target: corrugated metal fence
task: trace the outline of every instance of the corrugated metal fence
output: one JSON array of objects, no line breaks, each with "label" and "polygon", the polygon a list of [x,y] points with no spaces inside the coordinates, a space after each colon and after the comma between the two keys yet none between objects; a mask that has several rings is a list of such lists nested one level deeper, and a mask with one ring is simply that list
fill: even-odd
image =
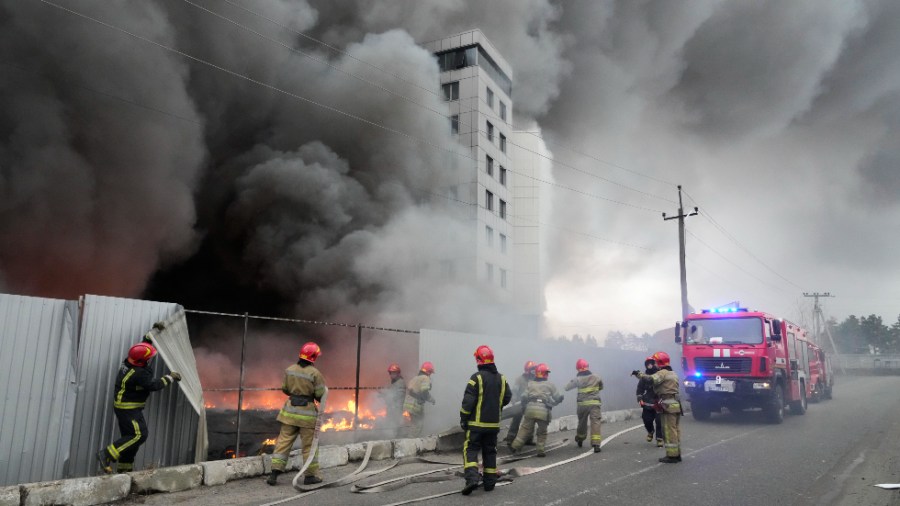
[{"label": "corrugated metal fence", "polygon": [[[90,475],[97,469],[95,453],[114,439],[117,430],[111,402],[114,376],[128,349],[156,322],[165,320],[182,308],[175,304],[88,295],[84,297],[80,312],[78,302],[0,294],[0,425],[0,485],[6,485]],[[166,466],[194,462],[194,445],[199,417],[178,389],[167,389],[151,397],[144,412],[152,434],[138,455],[137,468]],[[156,376],[167,373],[163,362],[157,361]]]}]

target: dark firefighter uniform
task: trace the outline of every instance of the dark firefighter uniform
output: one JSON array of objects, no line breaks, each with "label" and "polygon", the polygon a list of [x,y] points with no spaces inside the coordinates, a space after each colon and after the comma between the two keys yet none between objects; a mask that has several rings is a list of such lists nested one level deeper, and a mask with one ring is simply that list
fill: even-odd
[{"label": "dark firefighter uniform", "polygon": [[[318,414],[316,402],[321,399],[326,390],[325,379],[319,370],[309,361],[301,359],[285,370],[282,391],[289,397],[285,402],[276,419],[282,424],[272,456],[272,469],[275,476],[284,471],[293,445],[299,434],[302,444],[302,456],[304,463],[308,458],[314,437]],[[315,456],[305,473],[306,478],[320,479],[319,465]]]},{"label": "dark firefighter uniform", "polygon": [[534,433],[538,456],[544,456],[545,445],[547,436],[547,428],[551,418],[551,409],[563,401],[563,397],[558,391],[557,387],[545,378],[538,377],[529,381],[523,402],[526,403],[522,422],[516,438],[510,448],[517,453],[524,445],[527,439]]},{"label": "dark firefighter uniform", "polygon": [[410,420],[410,425],[408,431],[408,437],[419,437],[423,431],[424,423],[424,406],[426,402],[434,403],[435,402],[430,392],[431,386],[430,376],[426,373],[420,371],[417,375],[410,380],[407,386],[403,408],[409,414]]},{"label": "dark firefighter uniform", "polygon": [[467,485],[478,485],[478,454],[482,453],[483,463],[483,484],[486,491],[493,490],[497,480],[496,456],[497,452],[496,445],[500,428],[501,410],[512,400],[512,393],[504,376],[499,373],[494,363],[478,364],[478,371],[470,377],[465,390],[460,411],[460,425],[466,432],[466,440],[463,447],[464,471]]},{"label": "dark firefighter uniform", "polygon": [[664,462],[681,462],[679,424],[682,408],[680,403],[679,388],[679,379],[669,366],[664,366],[657,372],[651,375],[638,372],[637,376],[642,379],[647,378],[651,383],[655,392],[658,396],[663,410],[661,414],[663,428],[664,442],[666,457],[660,460]]},{"label": "dark firefighter uniform", "polygon": [[174,376],[166,375],[158,379],[153,379],[154,371],[149,365],[141,366],[133,365],[126,359],[119,368],[115,382],[113,405],[121,436],[105,449],[107,459],[117,462],[117,473],[133,471],[135,457],[140,447],[148,439],[148,429],[143,413],[143,409],[150,394],[174,384]]},{"label": "dark firefighter uniform", "polygon": [[[655,406],[659,398],[654,390],[652,382],[647,376],[638,380],[636,392],[637,399],[642,408],[642,419],[647,432],[646,441],[651,442],[655,436],[657,442],[657,446],[663,447],[663,435],[661,414],[656,411]],[[645,375],[649,376],[659,371],[656,367],[646,367]]]},{"label": "dark firefighter uniform", "polygon": [[579,447],[587,438],[588,421],[590,423],[591,443],[597,450],[602,442],[601,427],[601,401],[600,392],[603,388],[603,381],[589,370],[577,372],[577,376],[566,385],[565,390],[567,391],[577,388],[577,411],[578,423],[575,440]]}]

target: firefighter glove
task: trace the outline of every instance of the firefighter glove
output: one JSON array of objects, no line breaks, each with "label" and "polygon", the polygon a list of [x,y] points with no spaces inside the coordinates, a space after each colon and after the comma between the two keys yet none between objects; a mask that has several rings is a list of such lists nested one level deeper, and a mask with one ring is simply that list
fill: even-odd
[{"label": "firefighter glove", "polygon": [[165,329],[165,325],[164,323],[160,321],[153,324],[153,329],[158,331],[162,331]]},{"label": "firefighter glove", "polygon": [[153,342],[152,334],[148,332],[143,337],[142,342],[150,344],[154,343]]},{"label": "firefighter glove", "polygon": [[180,373],[176,372],[171,372],[170,375],[175,381],[181,381],[182,377],[182,376]]},{"label": "firefighter glove", "polygon": [[427,401],[431,403],[429,404],[435,405],[436,403],[435,399],[433,398],[431,398]]},{"label": "firefighter glove", "polygon": [[464,418],[461,418],[460,421],[460,426],[463,431],[467,431],[468,429],[468,419]]},{"label": "firefighter glove", "polygon": [[641,372],[637,370],[633,370],[631,373],[632,376],[639,377],[640,373]]}]

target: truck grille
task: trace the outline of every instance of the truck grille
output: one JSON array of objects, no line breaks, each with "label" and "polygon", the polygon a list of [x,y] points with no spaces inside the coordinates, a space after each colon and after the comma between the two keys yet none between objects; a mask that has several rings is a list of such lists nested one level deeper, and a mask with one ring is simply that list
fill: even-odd
[{"label": "truck grille", "polygon": [[706,357],[702,358],[695,358],[695,368],[703,373],[712,374],[716,373],[721,374],[732,374],[749,373],[751,370],[751,358],[747,357],[735,358],[721,358]]}]

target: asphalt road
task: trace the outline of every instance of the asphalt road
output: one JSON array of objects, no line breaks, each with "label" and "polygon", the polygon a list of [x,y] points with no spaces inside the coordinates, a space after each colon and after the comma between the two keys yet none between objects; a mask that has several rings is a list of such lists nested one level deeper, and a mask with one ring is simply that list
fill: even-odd
[{"label": "asphalt road", "polygon": [[[746,505],[762,506],[787,504],[900,505],[900,492],[874,488],[876,483],[900,483],[900,377],[840,377],[832,400],[810,405],[806,416],[787,416],[782,425],[767,425],[759,412],[717,415],[709,422],[696,422],[688,415],[682,419],[684,463],[678,464],[659,464],[662,450],[645,442],[643,428],[623,432],[640,424],[634,421],[604,425],[604,451],[521,478],[488,494],[479,490],[467,498],[458,494],[426,501],[429,505],[496,504],[591,505],[599,504]],[[258,505],[295,495],[285,475],[280,486],[268,487],[261,478],[231,482],[225,485],[171,494],[134,497],[124,504]],[[383,505],[461,489],[462,478],[447,482],[411,484],[398,490],[374,494],[351,494],[348,487],[329,489],[283,504],[292,505]],[[535,467],[560,462],[586,452],[570,443],[541,459],[533,458],[503,467]],[[407,464],[363,481],[370,483],[439,467],[431,464]],[[326,470],[326,478],[348,474],[355,466]],[[551,435],[553,440],[573,437],[572,431]],[[373,462],[368,469],[383,467],[386,462]]]}]

